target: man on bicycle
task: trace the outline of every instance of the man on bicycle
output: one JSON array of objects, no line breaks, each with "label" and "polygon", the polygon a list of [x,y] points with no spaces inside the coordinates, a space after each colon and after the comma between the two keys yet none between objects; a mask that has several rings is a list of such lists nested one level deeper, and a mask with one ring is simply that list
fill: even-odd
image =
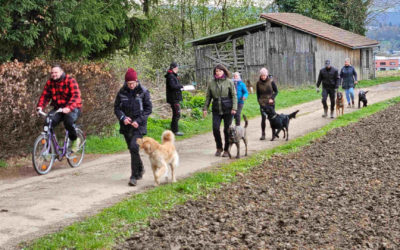
[{"label": "man on bicycle", "polygon": [[60,65],[53,65],[51,69],[51,78],[47,81],[36,108],[38,112],[42,111],[50,101],[54,109],[49,113],[55,113],[58,109],[62,108],[62,112],[57,113],[53,116],[52,121],[53,127],[57,126],[63,120],[65,129],[68,131],[68,135],[71,142],[69,146],[72,151],[77,152],[81,143],[77,135],[74,124],[80,115],[82,103],[81,102],[81,95],[77,81],[72,77],[64,73],[64,72]]}]

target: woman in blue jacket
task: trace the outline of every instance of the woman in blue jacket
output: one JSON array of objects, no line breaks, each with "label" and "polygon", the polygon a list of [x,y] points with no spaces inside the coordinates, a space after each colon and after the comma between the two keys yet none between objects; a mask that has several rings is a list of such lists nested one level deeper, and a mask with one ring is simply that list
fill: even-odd
[{"label": "woman in blue jacket", "polygon": [[[357,75],[356,71],[354,67],[350,65],[350,59],[346,57],[345,62],[345,66],[341,69],[340,74],[340,79],[342,87],[345,91],[346,97],[348,103],[348,107],[354,107],[354,88],[356,83],[357,85]],[[351,100],[351,105],[350,102],[350,98]]]},{"label": "woman in blue jacket", "polygon": [[237,93],[238,107],[237,111],[234,117],[235,119],[235,124],[236,126],[240,126],[241,118],[241,112],[243,108],[244,104],[244,102],[248,97],[248,91],[245,84],[241,79],[240,74],[239,72],[235,72],[233,75],[233,82],[234,82]]}]

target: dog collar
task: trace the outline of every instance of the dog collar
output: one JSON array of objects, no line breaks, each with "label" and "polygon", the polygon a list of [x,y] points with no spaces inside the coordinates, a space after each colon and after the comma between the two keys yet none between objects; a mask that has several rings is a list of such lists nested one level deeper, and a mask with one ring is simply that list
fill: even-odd
[{"label": "dog collar", "polygon": [[275,114],[271,119],[275,119],[278,115],[279,114]]}]

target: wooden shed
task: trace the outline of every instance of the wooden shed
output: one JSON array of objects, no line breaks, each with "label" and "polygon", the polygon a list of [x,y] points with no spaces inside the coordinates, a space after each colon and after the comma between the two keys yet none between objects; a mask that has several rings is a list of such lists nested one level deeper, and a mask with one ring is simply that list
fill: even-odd
[{"label": "wooden shed", "polygon": [[249,80],[253,83],[258,80],[260,68],[266,67],[279,84],[290,85],[312,84],[316,83],[319,71],[324,65],[326,59],[331,60],[331,64],[340,70],[344,63],[345,58],[349,57],[359,76],[359,80],[375,78],[375,66],[373,54],[373,48],[378,46],[380,42],[295,13],[270,13],[260,15],[265,21],[194,40],[188,42],[194,45],[196,65],[196,81],[200,84],[205,84],[211,80],[213,67],[219,63],[227,66],[230,71],[240,71],[243,80]]}]

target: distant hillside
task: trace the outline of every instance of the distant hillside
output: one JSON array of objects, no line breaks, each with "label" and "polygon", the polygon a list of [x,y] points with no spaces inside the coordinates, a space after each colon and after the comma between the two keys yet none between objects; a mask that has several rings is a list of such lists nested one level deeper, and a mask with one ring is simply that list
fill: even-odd
[{"label": "distant hillside", "polygon": [[400,25],[400,12],[385,12],[387,13],[382,13],[377,16],[376,20],[375,20],[370,24],[373,26],[379,26],[379,24],[386,25],[392,24],[393,25]]}]

